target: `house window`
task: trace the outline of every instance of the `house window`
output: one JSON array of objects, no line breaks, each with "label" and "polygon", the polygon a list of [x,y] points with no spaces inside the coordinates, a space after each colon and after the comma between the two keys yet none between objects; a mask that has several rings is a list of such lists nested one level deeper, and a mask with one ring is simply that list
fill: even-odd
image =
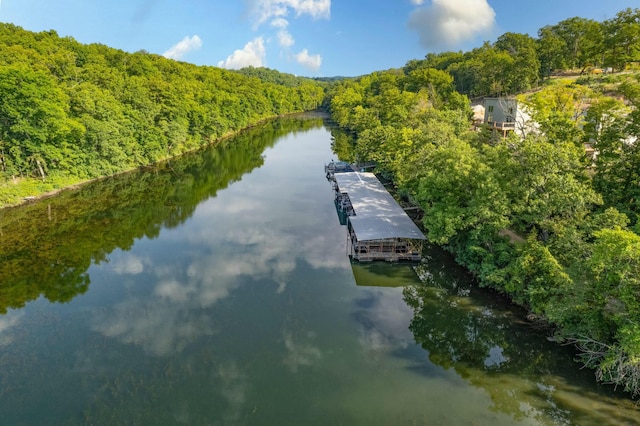
[{"label": "house window", "polygon": [[494,107],[493,105],[489,105],[488,108],[488,112],[491,113],[494,111]]}]

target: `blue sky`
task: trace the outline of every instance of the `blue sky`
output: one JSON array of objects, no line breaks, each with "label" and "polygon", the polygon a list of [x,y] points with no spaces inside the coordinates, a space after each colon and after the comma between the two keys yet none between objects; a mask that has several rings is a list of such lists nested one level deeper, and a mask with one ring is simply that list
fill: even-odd
[{"label": "blue sky", "polygon": [[284,72],[307,76],[354,76],[402,66],[410,59],[422,59],[427,53],[449,50],[469,50],[506,32],[527,33],[535,37],[539,28],[576,16],[602,21],[614,17],[617,12],[628,7],[640,7],[636,0],[314,0],[0,0],[0,21],[12,23],[31,31],[56,30],[60,36],[70,36],[82,43],[100,43],[130,52],[142,50],[197,64],[236,68],[244,66],[264,66]]}]

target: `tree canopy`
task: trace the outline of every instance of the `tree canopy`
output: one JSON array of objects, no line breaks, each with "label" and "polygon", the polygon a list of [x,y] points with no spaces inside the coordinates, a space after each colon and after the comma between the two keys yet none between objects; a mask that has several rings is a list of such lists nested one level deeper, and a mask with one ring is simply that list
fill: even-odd
[{"label": "tree canopy", "polygon": [[537,87],[541,79],[548,78],[551,74],[571,69],[577,69],[584,74],[589,68],[597,67],[623,70],[629,64],[640,61],[640,9],[629,8],[617,13],[615,17],[602,22],[578,17],[570,18],[553,25],[547,25],[539,30],[537,39],[525,34],[511,33],[502,34],[493,44],[487,42],[482,46],[467,52],[457,52],[429,53],[424,60],[412,60],[407,63],[404,69],[407,74],[421,68],[432,68],[448,72],[454,79],[455,86],[458,91],[471,97],[511,95]]},{"label": "tree canopy", "polygon": [[[640,179],[640,78],[632,72],[615,77],[615,98],[611,96],[613,78],[603,78],[596,85],[588,78],[559,81],[518,98],[529,110],[539,129],[524,136],[495,137],[489,130],[473,132],[468,97],[521,93],[532,88],[552,70],[596,65],[619,67],[639,58],[636,47],[625,43],[634,39],[640,10],[627,10],[602,23],[575,17],[541,29],[537,40],[522,34],[508,33],[469,52],[430,54],[423,60],[410,60],[403,69],[379,72],[337,84],[329,93],[332,117],[354,137],[351,153],[342,133],[338,153],[346,159],[378,162],[377,172],[394,180],[400,196],[413,200],[423,211],[422,224],[428,239],[447,248],[478,280],[479,284],[504,293],[552,326],[555,339],[577,345],[582,363],[595,370],[599,380],[621,386],[635,396],[640,395],[640,296],[638,258]],[[598,153],[595,160],[585,155],[584,142],[592,143]],[[613,33],[625,40],[608,45]]]},{"label": "tree canopy", "polygon": [[53,31],[33,33],[10,24],[0,24],[0,195],[0,203],[12,202],[6,194],[11,185],[6,182],[27,178],[55,181],[60,178],[73,181],[100,177],[148,164],[189,151],[254,124],[269,117],[316,108],[323,102],[324,89],[320,83],[265,69],[250,69],[237,72],[179,62],[145,52],[128,53],[99,44],[83,45],[69,37],[61,38]]}]

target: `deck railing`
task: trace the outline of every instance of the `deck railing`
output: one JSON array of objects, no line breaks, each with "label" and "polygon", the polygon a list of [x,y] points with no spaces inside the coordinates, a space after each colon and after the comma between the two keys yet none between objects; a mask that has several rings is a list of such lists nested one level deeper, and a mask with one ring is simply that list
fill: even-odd
[{"label": "deck railing", "polygon": [[488,122],[489,126],[490,126],[495,129],[506,131],[507,130],[515,130],[515,122],[500,122],[495,121],[491,122]]}]

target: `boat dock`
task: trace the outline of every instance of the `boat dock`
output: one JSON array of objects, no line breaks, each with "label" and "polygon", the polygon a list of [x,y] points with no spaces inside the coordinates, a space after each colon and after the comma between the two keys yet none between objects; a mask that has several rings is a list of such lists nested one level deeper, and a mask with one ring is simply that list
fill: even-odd
[{"label": "boat dock", "polygon": [[359,261],[367,261],[382,260],[391,262],[404,261],[417,261],[421,260],[422,244],[426,238],[423,234],[377,178],[373,173],[350,171],[327,170],[325,165],[326,176],[332,183],[335,194],[336,207],[347,216],[346,224],[348,232],[348,249],[351,259]]}]

